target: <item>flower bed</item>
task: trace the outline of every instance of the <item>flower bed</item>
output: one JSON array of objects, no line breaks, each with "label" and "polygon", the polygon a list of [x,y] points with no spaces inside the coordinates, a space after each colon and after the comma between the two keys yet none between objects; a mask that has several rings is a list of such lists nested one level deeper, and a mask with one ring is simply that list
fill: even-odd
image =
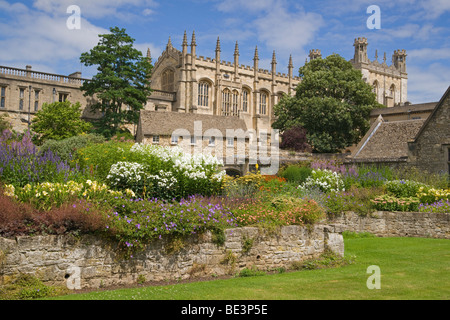
[{"label": "flower bed", "polygon": [[3,183],[3,191],[0,199],[8,209],[0,214],[0,236],[26,233],[95,232],[118,241],[129,252],[143,247],[145,243],[165,236],[182,237],[201,232],[212,231],[219,236],[227,228],[250,226],[276,227],[292,225],[311,225],[326,218],[326,214],[338,214],[349,211],[364,215],[377,210],[401,211],[440,212],[449,211],[450,189],[443,188],[444,183],[431,184],[402,178],[386,168],[348,168],[335,162],[331,163],[320,162],[300,170],[283,170],[286,176],[263,176],[255,172],[236,178],[228,177],[221,169],[221,162],[209,155],[183,153],[181,149],[129,143],[115,140],[88,145],[71,155],[65,155],[70,161],[62,161],[55,153],[40,152],[27,135],[19,140],[5,134],[0,142],[0,176]]}]

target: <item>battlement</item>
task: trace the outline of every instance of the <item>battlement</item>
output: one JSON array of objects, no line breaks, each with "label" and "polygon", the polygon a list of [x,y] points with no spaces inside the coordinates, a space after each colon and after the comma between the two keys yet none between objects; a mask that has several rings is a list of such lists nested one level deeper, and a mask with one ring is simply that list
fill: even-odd
[{"label": "battlement", "polygon": [[357,37],[359,38],[355,38],[354,45],[363,44],[367,45],[368,43],[367,38],[363,37]]},{"label": "battlement", "polygon": [[394,56],[406,56],[406,50],[404,49],[399,49],[394,51]]},{"label": "battlement", "polygon": [[313,49],[309,51],[309,54],[312,55],[321,55],[321,50],[317,49]]}]

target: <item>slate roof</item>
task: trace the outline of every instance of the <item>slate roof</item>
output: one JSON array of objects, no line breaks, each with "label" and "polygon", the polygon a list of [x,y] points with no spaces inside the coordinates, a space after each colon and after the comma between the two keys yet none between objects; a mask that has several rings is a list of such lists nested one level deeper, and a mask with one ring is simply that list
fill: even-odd
[{"label": "slate roof", "polygon": [[416,113],[429,112],[431,113],[435,108],[438,103],[439,102],[431,102],[427,103],[417,104],[397,106],[388,108],[381,108],[372,110],[370,116],[372,117],[376,117],[380,115],[408,114],[408,112],[412,114]]},{"label": "slate roof", "polygon": [[170,136],[176,129],[187,129],[192,135],[194,132],[194,125],[196,121],[201,121],[203,134],[210,129],[218,129],[225,137],[227,129],[237,130],[240,129],[247,133],[247,127],[244,120],[235,117],[210,115],[186,113],[168,112],[162,112],[142,110],[140,116],[140,127],[143,136],[155,135]]},{"label": "slate roof", "polygon": [[402,159],[406,159],[408,156],[408,141],[412,141],[424,124],[426,120],[412,120],[389,122],[385,122],[380,115],[376,122],[373,123],[372,127],[353,152],[351,158],[355,160],[391,161]]}]

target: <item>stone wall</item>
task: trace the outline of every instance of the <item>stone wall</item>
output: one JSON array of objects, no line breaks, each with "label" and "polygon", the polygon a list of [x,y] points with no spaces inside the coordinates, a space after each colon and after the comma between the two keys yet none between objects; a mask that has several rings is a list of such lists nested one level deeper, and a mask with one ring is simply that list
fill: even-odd
[{"label": "stone wall", "polygon": [[143,251],[136,254],[131,258],[125,258],[119,254],[116,247],[108,241],[92,236],[85,236],[78,238],[67,236],[51,236],[19,237],[13,240],[0,238],[0,285],[9,283],[20,274],[33,274],[49,285],[67,285],[70,289],[93,288],[116,285],[136,284],[139,278],[152,281],[174,280],[196,278],[204,276],[234,274],[245,268],[255,267],[259,270],[274,270],[278,268],[290,268],[293,262],[317,257],[328,249],[342,256],[344,252],[344,242],[338,225],[316,225],[312,229],[296,226],[288,226],[272,232],[263,231],[257,228],[240,228],[226,230],[224,245],[215,244],[211,233],[191,237],[182,242],[165,239],[153,242]]},{"label": "stone wall", "polygon": [[380,237],[422,237],[431,238],[450,239],[450,213],[434,213],[394,212],[376,212],[369,216],[365,217],[360,216],[352,212],[348,212],[339,216],[327,219],[329,223],[340,224],[346,231],[361,232],[369,232]]}]

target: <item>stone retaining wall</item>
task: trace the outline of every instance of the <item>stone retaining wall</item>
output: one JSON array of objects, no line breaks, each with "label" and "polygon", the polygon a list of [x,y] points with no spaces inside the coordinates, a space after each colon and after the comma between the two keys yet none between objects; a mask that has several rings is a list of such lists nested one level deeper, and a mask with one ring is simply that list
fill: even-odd
[{"label": "stone retaining wall", "polygon": [[297,226],[288,226],[272,232],[264,231],[257,228],[242,228],[225,230],[225,244],[218,245],[213,242],[211,233],[191,237],[180,243],[164,239],[149,244],[145,250],[136,254],[131,258],[126,259],[117,252],[117,248],[108,241],[92,236],[77,238],[69,236],[51,236],[19,237],[15,239],[0,238],[0,285],[9,283],[20,274],[33,274],[49,285],[66,285],[70,289],[93,288],[116,285],[136,284],[139,279],[147,281],[180,280],[205,276],[233,274],[245,268],[256,268],[260,270],[274,270],[278,268],[290,268],[293,262],[316,258],[328,249],[342,256],[344,252],[344,243],[340,227],[336,225],[317,225],[310,229]]},{"label": "stone retaining wall", "polygon": [[369,232],[380,237],[420,237],[433,238],[450,239],[450,213],[431,213],[399,212],[376,212],[366,217],[362,217],[352,212],[348,212],[337,217],[329,218],[328,222],[342,225],[345,230],[356,232]]}]

